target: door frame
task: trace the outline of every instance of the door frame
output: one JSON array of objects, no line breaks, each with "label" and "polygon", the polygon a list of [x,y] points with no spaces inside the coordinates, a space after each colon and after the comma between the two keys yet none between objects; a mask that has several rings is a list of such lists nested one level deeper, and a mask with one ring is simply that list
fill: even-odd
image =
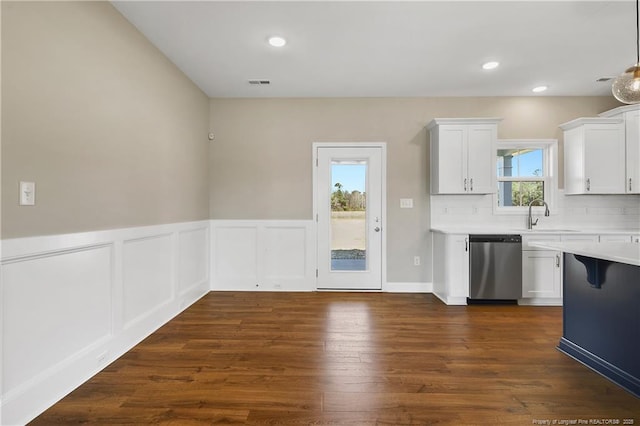
[{"label": "door frame", "polygon": [[381,206],[382,216],[381,225],[383,231],[381,237],[381,290],[356,290],[360,292],[382,292],[386,288],[387,280],[387,191],[387,142],[314,142],[312,145],[312,166],[313,174],[312,183],[313,187],[312,192],[312,209],[313,215],[312,219],[315,239],[315,267],[316,271],[315,288],[316,291],[357,291],[355,290],[332,290],[318,289],[318,205],[317,201],[318,165],[318,148],[381,148]]}]

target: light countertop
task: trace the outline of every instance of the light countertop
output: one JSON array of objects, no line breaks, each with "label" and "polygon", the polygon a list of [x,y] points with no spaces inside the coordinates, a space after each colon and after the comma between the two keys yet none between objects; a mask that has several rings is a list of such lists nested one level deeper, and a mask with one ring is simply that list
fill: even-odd
[{"label": "light countertop", "polygon": [[640,266],[640,244],[636,243],[603,242],[599,243],[590,243],[571,241],[573,242],[531,242],[530,245],[535,247],[575,254],[638,266]]},{"label": "light countertop", "polygon": [[431,228],[431,232],[436,232],[448,234],[516,234],[525,235],[548,234],[568,234],[611,235],[636,235],[640,234],[640,229],[614,229],[592,228],[586,228],[578,229],[569,227],[545,228],[534,228],[532,231],[524,228],[505,228],[477,226],[469,227],[443,227]]}]

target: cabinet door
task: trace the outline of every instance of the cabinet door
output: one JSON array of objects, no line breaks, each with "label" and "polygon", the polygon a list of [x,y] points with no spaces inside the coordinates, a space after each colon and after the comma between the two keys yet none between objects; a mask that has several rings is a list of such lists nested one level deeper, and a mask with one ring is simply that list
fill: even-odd
[{"label": "cabinet door", "polygon": [[469,256],[468,235],[451,235],[450,238],[448,261],[447,267],[450,272],[449,291],[449,296],[456,298],[466,298],[469,294]]},{"label": "cabinet door", "polygon": [[437,141],[437,185],[436,192],[440,194],[457,194],[466,193],[466,187],[465,183],[467,166],[466,155],[466,148],[467,128],[463,125],[442,125],[433,130],[438,132]]},{"label": "cabinet door", "polygon": [[640,194],[640,110],[625,113],[625,117],[626,159],[626,178],[625,185],[627,193]]},{"label": "cabinet door", "polygon": [[569,195],[578,194],[582,194],[586,192],[584,165],[584,151],[582,142],[584,135],[581,128],[564,131],[564,178],[565,194]]},{"label": "cabinet door", "polygon": [[561,270],[560,265],[561,253],[556,251],[542,250],[536,251],[522,251],[523,261],[523,298],[561,298]]},{"label": "cabinet door", "polygon": [[584,156],[585,184],[586,193],[593,194],[606,194],[625,193],[625,173],[621,165],[625,163],[624,129],[621,125],[585,125],[584,143],[585,157]]},{"label": "cabinet door", "polygon": [[497,127],[494,125],[470,125],[468,129],[467,150],[468,176],[468,189],[469,193],[487,194],[496,192],[496,186],[494,182],[496,163],[495,159],[496,155],[494,142],[497,138]]}]

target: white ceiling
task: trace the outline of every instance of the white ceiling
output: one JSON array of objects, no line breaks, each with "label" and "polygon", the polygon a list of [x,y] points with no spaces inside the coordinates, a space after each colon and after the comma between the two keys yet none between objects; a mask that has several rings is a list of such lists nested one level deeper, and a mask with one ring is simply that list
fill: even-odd
[{"label": "white ceiling", "polygon": [[[610,1],[475,1],[354,1],[280,1],[229,1],[116,1],[112,4],[210,97],[361,97],[466,96],[563,96],[610,95],[610,83],[595,82],[600,77],[618,75],[635,62],[635,4],[634,0]],[[279,49],[267,45],[268,35],[283,35],[289,42]],[[491,73],[480,67],[487,60],[498,60],[502,65]],[[269,86],[250,86],[248,79],[269,79]],[[530,89],[543,84],[550,88],[541,95],[534,95]]]}]

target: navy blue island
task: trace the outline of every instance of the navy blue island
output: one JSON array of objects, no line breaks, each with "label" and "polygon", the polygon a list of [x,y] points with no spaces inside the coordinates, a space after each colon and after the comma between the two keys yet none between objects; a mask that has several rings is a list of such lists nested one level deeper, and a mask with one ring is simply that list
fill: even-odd
[{"label": "navy blue island", "polygon": [[557,348],[640,398],[640,243],[597,243],[567,242],[565,243],[537,243],[538,246],[563,252],[563,335]]}]

